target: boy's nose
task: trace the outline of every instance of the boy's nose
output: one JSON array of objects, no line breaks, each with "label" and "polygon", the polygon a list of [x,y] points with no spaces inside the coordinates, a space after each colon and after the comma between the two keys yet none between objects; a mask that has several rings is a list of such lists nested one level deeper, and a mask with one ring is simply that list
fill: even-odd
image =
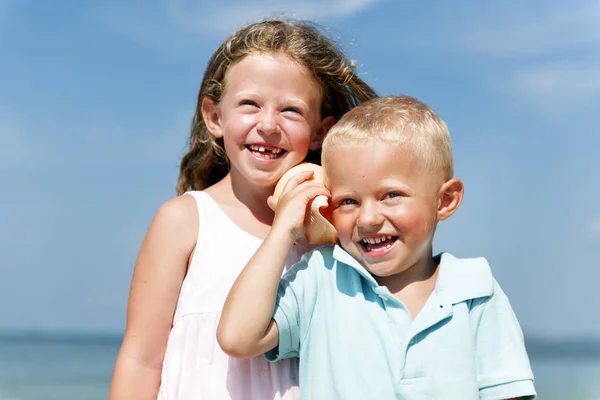
[{"label": "boy's nose", "polygon": [[357,227],[360,229],[368,232],[368,231],[379,228],[383,222],[384,219],[382,214],[378,210],[376,205],[362,204],[359,215],[357,221]]}]

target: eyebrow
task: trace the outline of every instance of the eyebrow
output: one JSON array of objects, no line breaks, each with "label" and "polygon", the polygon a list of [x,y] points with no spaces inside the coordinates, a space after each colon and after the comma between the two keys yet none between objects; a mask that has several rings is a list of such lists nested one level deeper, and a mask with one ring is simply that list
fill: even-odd
[{"label": "eyebrow", "polygon": [[378,189],[381,190],[389,191],[400,190],[407,193],[414,193],[414,190],[408,185],[403,183],[393,182],[389,182],[385,180],[384,180],[380,182],[380,185],[378,185]]},{"label": "eyebrow", "polygon": [[[296,97],[287,97],[283,98],[277,99],[278,103],[281,104],[289,105],[306,108],[310,108],[310,106],[307,102]],[[237,92],[238,93],[232,97],[237,101],[244,98],[251,97],[262,97],[258,93],[250,91]]]},{"label": "eyebrow", "polygon": [[339,193],[333,194],[332,192],[332,196],[331,199],[333,200],[337,200],[341,198],[352,198],[356,196],[356,191],[344,191]]},{"label": "eyebrow", "polygon": [[[396,184],[386,183],[384,180],[383,183],[377,186],[376,191],[379,192],[389,192],[400,191],[406,194],[411,196],[416,194],[416,191],[409,186],[404,184]],[[332,193],[331,200],[334,202],[342,198],[356,198],[358,192],[351,190],[346,190],[336,193]]]}]

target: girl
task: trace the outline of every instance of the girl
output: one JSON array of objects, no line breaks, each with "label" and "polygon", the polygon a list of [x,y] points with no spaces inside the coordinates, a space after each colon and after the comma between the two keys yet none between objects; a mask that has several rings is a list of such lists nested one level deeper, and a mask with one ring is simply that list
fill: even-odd
[{"label": "girl", "polygon": [[[319,163],[321,142],[331,125],[353,106],[376,96],[374,91],[356,75],[354,66],[333,42],[308,23],[268,20],[244,27],[233,34],[218,48],[209,61],[200,89],[190,136],[190,149],[182,160],[177,192],[184,195],[169,200],[159,208],[143,241],[134,270],[128,306],[126,331],[116,364],[109,399],[127,399],[288,399],[299,398],[297,360],[269,364],[261,357],[248,360],[237,360],[225,356],[216,341],[216,330],[225,298],[235,279],[266,236],[275,216],[266,203],[278,180],[287,170],[303,161]],[[289,265],[298,260],[300,254],[289,254]]]}]

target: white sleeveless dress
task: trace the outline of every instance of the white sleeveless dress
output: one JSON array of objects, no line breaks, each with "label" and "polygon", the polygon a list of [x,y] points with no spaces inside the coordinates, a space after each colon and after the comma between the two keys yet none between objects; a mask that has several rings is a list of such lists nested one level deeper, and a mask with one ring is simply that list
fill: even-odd
[{"label": "white sleeveless dress", "polygon": [[[299,398],[297,358],[269,364],[262,356],[247,360],[234,359],[223,353],[216,340],[216,331],[225,299],[237,276],[263,241],[243,230],[230,219],[210,195],[200,190],[186,193],[196,199],[199,215],[199,234],[195,251],[181,289],[163,363],[162,376],[158,400],[295,400]],[[289,254],[288,267],[295,263],[301,254]]]}]

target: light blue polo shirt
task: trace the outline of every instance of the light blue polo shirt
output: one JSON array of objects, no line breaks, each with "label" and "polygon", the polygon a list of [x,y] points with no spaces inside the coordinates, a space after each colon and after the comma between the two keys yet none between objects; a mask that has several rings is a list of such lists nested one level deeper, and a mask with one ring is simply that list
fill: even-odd
[{"label": "light blue polo shirt", "polygon": [[442,254],[435,289],[414,322],[405,306],[384,287],[379,285],[363,267],[339,246],[325,246],[305,255],[300,262],[284,275],[280,284],[274,316],[280,332],[279,346],[264,355],[271,361],[293,357],[300,357],[300,386],[302,399],[318,400],[389,399],[504,399],[521,396],[535,396],[533,377],[520,326],[507,298],[494,278],[485,258],[459,259],[447,253]]}]

